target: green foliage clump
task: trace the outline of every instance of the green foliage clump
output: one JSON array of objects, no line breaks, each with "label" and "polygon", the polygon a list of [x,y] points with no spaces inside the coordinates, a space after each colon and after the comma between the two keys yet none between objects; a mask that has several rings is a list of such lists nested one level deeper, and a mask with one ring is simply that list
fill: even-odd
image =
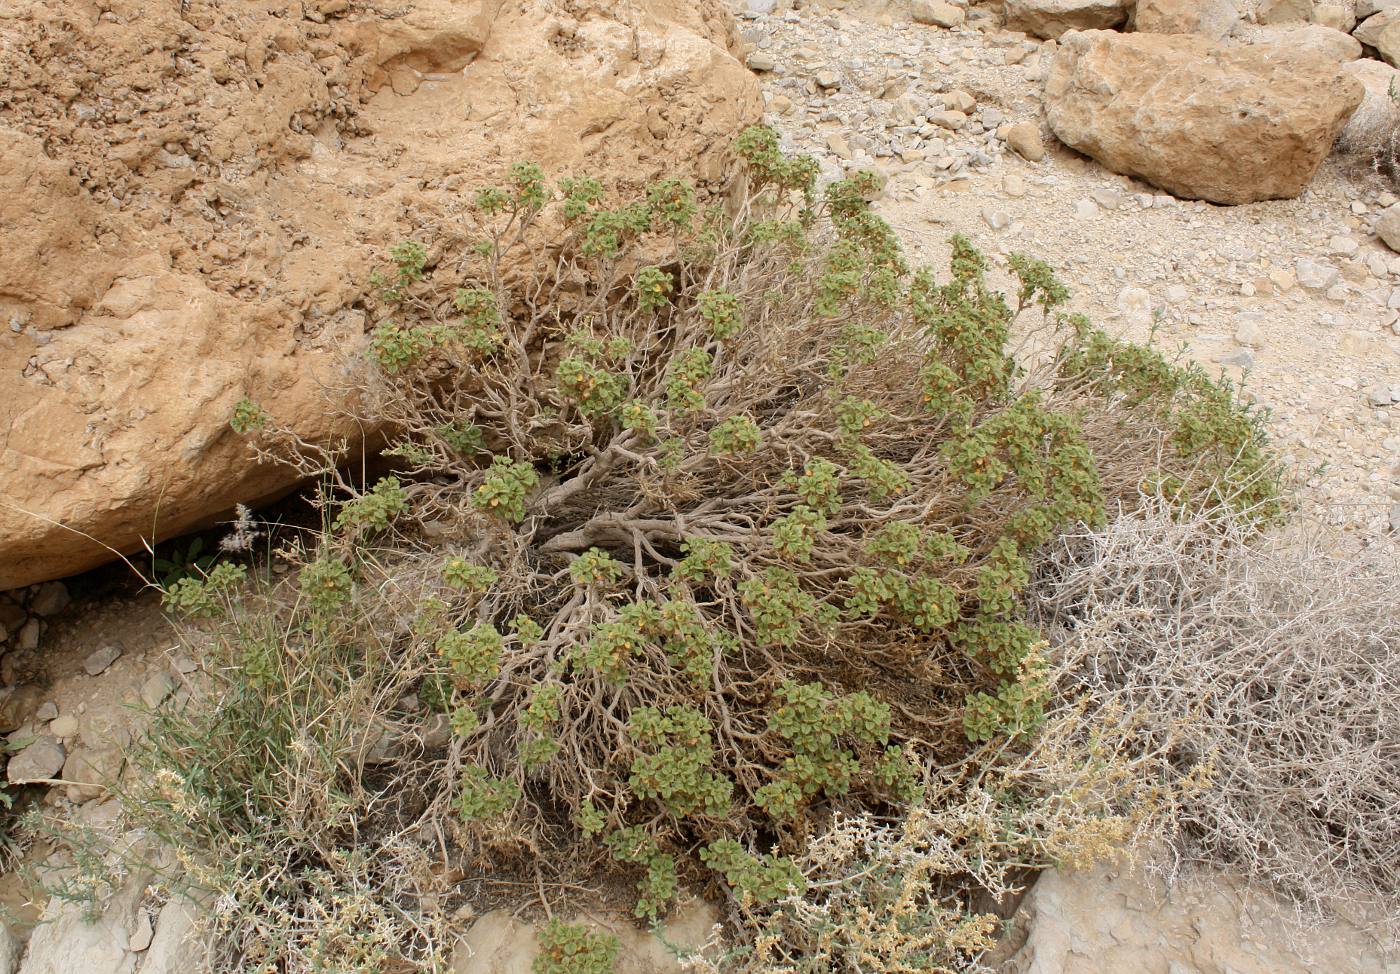
[{"label": "green foliage clump", "polygon": [[211,618],[222,614],[231,596],[247,580],[247,570],[245,566],[230,562],[223,562],[214,566],[205,577],[199,578],[188,575],[177,580],[162,593],[162,605],[168,611],[194,618]]},{"label": "green foliage clump", "polygon": [[610,974],[619,949],[618,939],[610,934],[596,932],[581,924],[566,924],[555,918],[547,924],[539,935],[540,952],[532,963],[532,974]]}]

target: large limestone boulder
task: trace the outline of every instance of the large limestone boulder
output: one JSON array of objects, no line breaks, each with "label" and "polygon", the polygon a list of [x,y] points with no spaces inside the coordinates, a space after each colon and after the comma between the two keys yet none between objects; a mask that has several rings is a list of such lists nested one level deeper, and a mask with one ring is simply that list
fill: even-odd
[{"label": "large limestone boulder", "polygon": [[1254,43],[1269,43],[1297,52],[1313,52],[1335,61],[1342,62],[1352,61],[1362,56],[1363,51],[1361,43],[1352,36],[1335,29],[1316,24],[1260,27],[1254,39]]},{"label": "large limestone boulder", "polygon": [[[1391,974],[1400,962],[1400,952],[1384,947],[1363,927],[1341,919],[1314,922],[1300,921],[1296,906],[1237,875],[1203,867],[1170,884],[1158,876],[1121,867],[1103,866],[1091,870],[1042,873],[1020,906],[1011,923],[1013,956],[998,968],[1004,974],[1310,974]],[[1340,904],[1355,915],[1365,916],[1366,903]]]},{"label": "large limestone boulder", "polygon": [[1270,44],[1223,48],[1197,37],[1087,31],[1063,36],[1046,81],[1045,102],[1049,127],[1061,141],[1118,172],[1139,177],[1178,196],[1231,204],[1297,196],[1315,173],[1345,123],[1362,99],[1362,86],[1342,71],[1339,61]]},{"label": "large limestone boulder", "polygon": [[1231,0],[1137,0],[1133,19],[1134,30],[1145,33],[1199,35],[1215,41],[1223,39],[1240,20],[1240,13]]},{"label": "large limestone boulder", "polygon": [[1393,66],[1400,66],[1400,8],[1391,8],[1375,14],[1364,20],[1353,32],[1353,37],[1369,47],[1374,48],[1381,58]]},{"label": "large limestone boulder", "polygon": [[1362,84],[1364,89],[1363,101],[1343,128],[1339,141],[1343,150],[1368,157],[1382,150],[1395,151],[1391,147],[1391,141],[1397,138],[1395,105],[1391,95],[1391,90],[1400,91],[1400,70],[1374,59],[1367,58],[1354,61],[1344,66],[1344,70]]},{"label": "large limestone boulder", "polygon": [[76,572],[141,544],[207,523],[235,503],[270,498],[293,485],[289,469],[255,463],[227,425],[235,402],[247,395],[310,441],[358,438],[336,392],[370,325],[356,305],[371,262],[400,238],[432,239],[473,185],[498,178],[513,161],[533,159],[550,171],[595,174],[607,182],[637,185],[664,172],[721,188],[733,135],[763,110],[757,84],[736,58],[738,38],[723,0],[633,0],[573,6],[542,0],[415,0],[389,8],[334,0],[102,0],[7,0],[0,60],[0,475],[0,590]]},{"label": "large limestone boulder", "polygon": [[1129,10],[1128,0],[1004,0],[1005,27],[1009,30],[1019,30],[1043,39],[1054,39],[1071,30],[1105,29],[1119,27],[1127,22]]}]

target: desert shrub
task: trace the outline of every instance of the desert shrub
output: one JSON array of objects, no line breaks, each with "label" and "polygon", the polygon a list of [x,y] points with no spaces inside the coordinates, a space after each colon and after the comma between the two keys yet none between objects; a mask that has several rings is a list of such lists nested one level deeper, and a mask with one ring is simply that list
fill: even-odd
[{"label": "desert shrub", "polygon": [[[1210,507],[1234,496],[1235,457],[1260,447],[1262,431],[1227,391],[1203,379],[1158,381],[1171,366],[1154,353],[1115,344],[1059,310],[1068,293],[1040,261],[1014,258],[1019,290],[1010,300],[986,284],[987,260],[957,237],[948,276],[908,268],[889,226],[868,207],[876,181],[866,174],[817,190],[812,160],[783,158],[770,131],[755,128],[739,139],[748,190],[727,206],[703,204],[687,184],[668,179],[617,205],[588,177],[548,184],[530,164],[464,202],[465,235],[397,248],[369,294],[377,313],[360,400],[367,426],[386,431],[396,473],[361,486],[339,470],[340,454],[305,443],[249,403],[236,418],[261,451],[322,475],[333,490],[321,536],[287,555],[298,570],[282,582],[182,592],[226,666],[217,714],[166,734],[153,780],[169,782],[177,797],[157,807],[194,815],[171,836],[179,847],[225,850],[205,859],[246,878],[259,868],[238,853],[283,861],[278,884],[225,928],[232,956],[252,950],[268,925],[293,932],[283,953],[303,957],[297,871],[377,890],[374,907],[408,925],[421,860],[501,866],[514,854],[568,848],[572,864],[618,868],[636,881],[638,916],[661,917],[684,879],[715,882],[741,911],[808,894],[804,849],[835,813],[906,816],[929,791],[929,769],[1024,745],[1042,725],[1051,667],[1022,601],[1033,555],[1069,526],[1100,523],[1105,508],[1171,478],[1175,504]],[[1048,366],[1028,373],[1008,349],[1022,315],[1056,337]],[[1198,473],[1215,429],[1235,437],[1204,477]],[[426,922],[401,941],[404,956],[430,953]],[[436,721],[451,738],[401,750],[382,742],[424,740]]]},{"label": "desert shrub", "polygon": [[723,974],[901,974],[987,971],[981,955],[994,945],[1001,921],[976,906],[1019,890],[1035,871],[1053,866],[1079,867],[1131,858],[1134,850],[1175,836],[1180,808],[1208,781],[1205,767],[1189,772],[1174,765],[1170,751],[1143,749],[1138,716],[1106,707],[1087,718],[1085,701],[1053,711],[1034,740],[1022,749],[990,744],[932,775],[928,796],[897,818],[837,814],[795,860],[804,888],[769,903],[750,903],[739,912],[737,935],[685,957],[692,969]]},{"label": "desert shrub", "polygon": [[1089,723],[1103,707],[1139,714],[1138,747],[1167,751],[1180,769],[1209,764],[1209,782],[1182,807],[1186,853],[1202,861],[1234,865],[1317,909],[1360,894],[1382,904],[1379,920],[1394,920],[1400,897],[1395,870],[1400,841],[1400,583],[1393,546],[1382,544],[1352,554],[1330,549],[1325,535],[1303,526],[1280,535],[1251,539],[1249,522],[1226,512],[1183,520],[1166,508],[1148,508],[1118,519],[1101,531],[1071,534],[1052,546],[1034,584],[1036,616],[1046,621],[1068,673],[1061,685],[1066,698],[1082,700]]}]

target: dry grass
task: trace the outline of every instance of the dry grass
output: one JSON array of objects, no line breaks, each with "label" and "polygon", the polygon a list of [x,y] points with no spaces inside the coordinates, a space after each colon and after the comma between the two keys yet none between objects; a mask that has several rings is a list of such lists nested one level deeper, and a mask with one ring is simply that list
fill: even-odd
[{"label": "dry grass", "polygon": [[1235,865],[1315,908],[1357,894],[1383,899],[1390,919],[1400,906],[1395,862],[1400,861],[1400,575],[1395,547],[1384,543],[1349,555],[1330,550],[1317,534],[1300,525],[1285,537],[1252,539],[1237,520],[1201,517],[1181,522],[1162,509],[1123,516],[1104,531],[1061,539],[1040,569],[1035,610],[1065,657],[1064,699],[1086,698],[1093,709],[1115,708],[1139,715],[1143,747],[1170,749],[1179,767],[1211,766],[1210,782],[1183,807],[1187,854],[1205,861]]}]

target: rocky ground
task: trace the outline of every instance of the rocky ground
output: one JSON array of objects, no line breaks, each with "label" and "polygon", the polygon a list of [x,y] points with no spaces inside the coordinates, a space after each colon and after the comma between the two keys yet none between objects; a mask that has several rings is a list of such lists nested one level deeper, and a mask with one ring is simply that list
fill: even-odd
[{"label": "rocky ground", "polygon": [[[1278,441],[1296,470],[1308,512],[1362,537],[1400,529],[1400,366],[1400,258],[1373,231],[1381,212],[1397,200],[1395,189],[1362,158],[1334,154],[1300,198],[1230,207],[1176,198],[1110,171],[1061,145],[1042,128],[1041,84],[1053,44],[993,27],[945,29],[879,14],[865,16],[819,8],[773,15],[744,9],[740,23],[767,96],[768,116],[791,148],[818,156],[830,177],[848,169],[876,168],[889,178],[879,209],[899,231],[916,260],[938,266],[946,261],[948,237],[962,232],[994,257],[1020,251],[1051,261],[1072,289],[1075,307],[1118,334],[1141,340],[1154,332],[1159,343],[1244,383],[1247,396],[1270,409]],[[1009,147],[1007,135],[1036,161]]]}]

